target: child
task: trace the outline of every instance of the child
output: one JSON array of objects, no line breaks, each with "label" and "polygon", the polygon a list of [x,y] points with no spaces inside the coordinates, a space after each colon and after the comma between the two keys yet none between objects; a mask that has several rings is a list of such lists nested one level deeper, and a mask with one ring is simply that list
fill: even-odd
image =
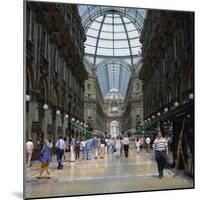
[{"label": "child", "polygon": [[48,175],[47,178],[51,178],[50,174],[49,163],[51,159],[51,151],[49,147],[49,143],[47,139],[44,139],[44,143],[43,147],[41,151],[41,166],[40,175],[36,178],[42,178],[42,175],[45,168],[46,170]]}]

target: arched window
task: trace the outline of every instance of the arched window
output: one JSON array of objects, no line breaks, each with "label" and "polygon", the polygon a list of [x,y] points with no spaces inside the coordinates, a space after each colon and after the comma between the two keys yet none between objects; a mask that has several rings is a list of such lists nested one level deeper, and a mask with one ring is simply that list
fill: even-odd
[{"label": "arched window", "polygon": [[119,134],[119,122],[114,120],[113,122],[112,120],[110,127],[110,131],[111,137],[117,137]]},{"label": "arched window", "polygon": [[116,102],[112,102],[111,105],[111,113],[114,114],[118,114],[118,103]]}]

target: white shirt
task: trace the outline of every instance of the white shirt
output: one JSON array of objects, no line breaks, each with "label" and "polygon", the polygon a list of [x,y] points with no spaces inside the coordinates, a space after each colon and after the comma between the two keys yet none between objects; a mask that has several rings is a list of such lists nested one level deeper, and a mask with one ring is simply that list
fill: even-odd
[{"label": "white shirt", "polygon": [[49,143],[49,148],[53,148],[53,144],[51,143]]},{"label": "white shirt", "polygon": [[151,140],[148,136],[146,139],[146,143],[149,144],[150,144]]},{"label": "white shirt", "polygon": [[65,147],[65,143],[63,139],[59,139],[56,144],[56,147],[60,149],[63,149],[64,151]]},{"label": "white shirt", "polygon": [[128,145],[129,143],[129,139],[126,137],[123,138],[123,143],[124,145]]},{"label": "white shirt", "polygon": [[138,142],[140,141],[136,142],[136,147],[139,148],[140,146],[140,142]]},{"label": "white shirt", "polygon": [[82,147],[85,147],[85,143],[87,143],[85,141],[81,141]]},{"label": "white shirt", "polygon": [[29,141],[26,143],[26,150],[28,151],[32,151],[34,149],[33,144],[33,142]]}]

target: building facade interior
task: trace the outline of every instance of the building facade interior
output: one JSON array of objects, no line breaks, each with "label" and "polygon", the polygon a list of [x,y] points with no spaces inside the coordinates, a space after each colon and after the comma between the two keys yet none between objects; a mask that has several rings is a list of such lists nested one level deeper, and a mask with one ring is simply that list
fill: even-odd
[{"label": "building facade interior", "polygon": [[[25,139],[32,138],[36,150],[40,149],[44,138],[51,139],[54,145],[60,135],[67,138],[91,135],[112,138],[126,135],[130,138],[136,136],[149,136],[153,139],[157,131],[161,130],[166,138],[170,138],[169,145],[172,156],[171,166],[175,166],[180,133],[184,126],[184,142],[183,146],[184,158],[188,165],[188,174],[193,177],[194,133],[194,23],[194,13],[136,8],[107,7],[103,6],[31,2],[26,4],[26,34],[25,97],[25,117]],[[182,162],[180,167],[184,167]]]}]

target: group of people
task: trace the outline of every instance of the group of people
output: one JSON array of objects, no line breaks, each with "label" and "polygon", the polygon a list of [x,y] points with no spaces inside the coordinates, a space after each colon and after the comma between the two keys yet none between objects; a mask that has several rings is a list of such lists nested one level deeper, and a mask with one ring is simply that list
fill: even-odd
[{"label": "group of people", "polygon": [[[83,138],[81,139],[72,137],[69,144],[70,148],[70,161],[73,162],[81,157],[88,160],[91,159],[96,159],[98,158],[103,159],[106,153],[113,153],[117,159],[121,157],[124,149],[125,158],[128,158],[129,148],[129,142],[130,144],[129,138],[125,135],[123,138],[119,136],[111,139],[107,139],[103,137]],[[159,178],[163,178],[163,171],[165,159],[165,154],[168,154],[168,147],[166,139],[162,137],[162,133],[159,131],[156,138],[153,143],[154,153],[158,168]],[[42,178],[43,171],[46,170],[47,172],[47,178],[51,178],[49,164],[52,160],[52,151],[53,145],[50,140],[44,139],[43,144],[41,151],[41,169],[38,178]],[[63,156],[66,160],[66,156],[65,154],[69,147],[67,145],[65,141],[61,135],[55,144],[56,150],[57,163],[58,163],[57,169],[63,169],[63,162],[62,164]],[[136,139],[135,144],[138,152],[138,144],[139,146],[139,151],[145,143],[148,151],[146,152],[150,152],[151,139],[148,137],[146,138],[142,137]],[[26,144],[27,160],[28,167],[32,166],[31,165],[31,159],[34,149],[33,143],[31,137]]]},{"label": "group of people", "polygon": [[143,136],[135,138],[135,147],[138,153],[145,147],[146,147],[146,151],[149,153],[150,153],[151,143],[151,139],[148,135],[146,138]]}]

